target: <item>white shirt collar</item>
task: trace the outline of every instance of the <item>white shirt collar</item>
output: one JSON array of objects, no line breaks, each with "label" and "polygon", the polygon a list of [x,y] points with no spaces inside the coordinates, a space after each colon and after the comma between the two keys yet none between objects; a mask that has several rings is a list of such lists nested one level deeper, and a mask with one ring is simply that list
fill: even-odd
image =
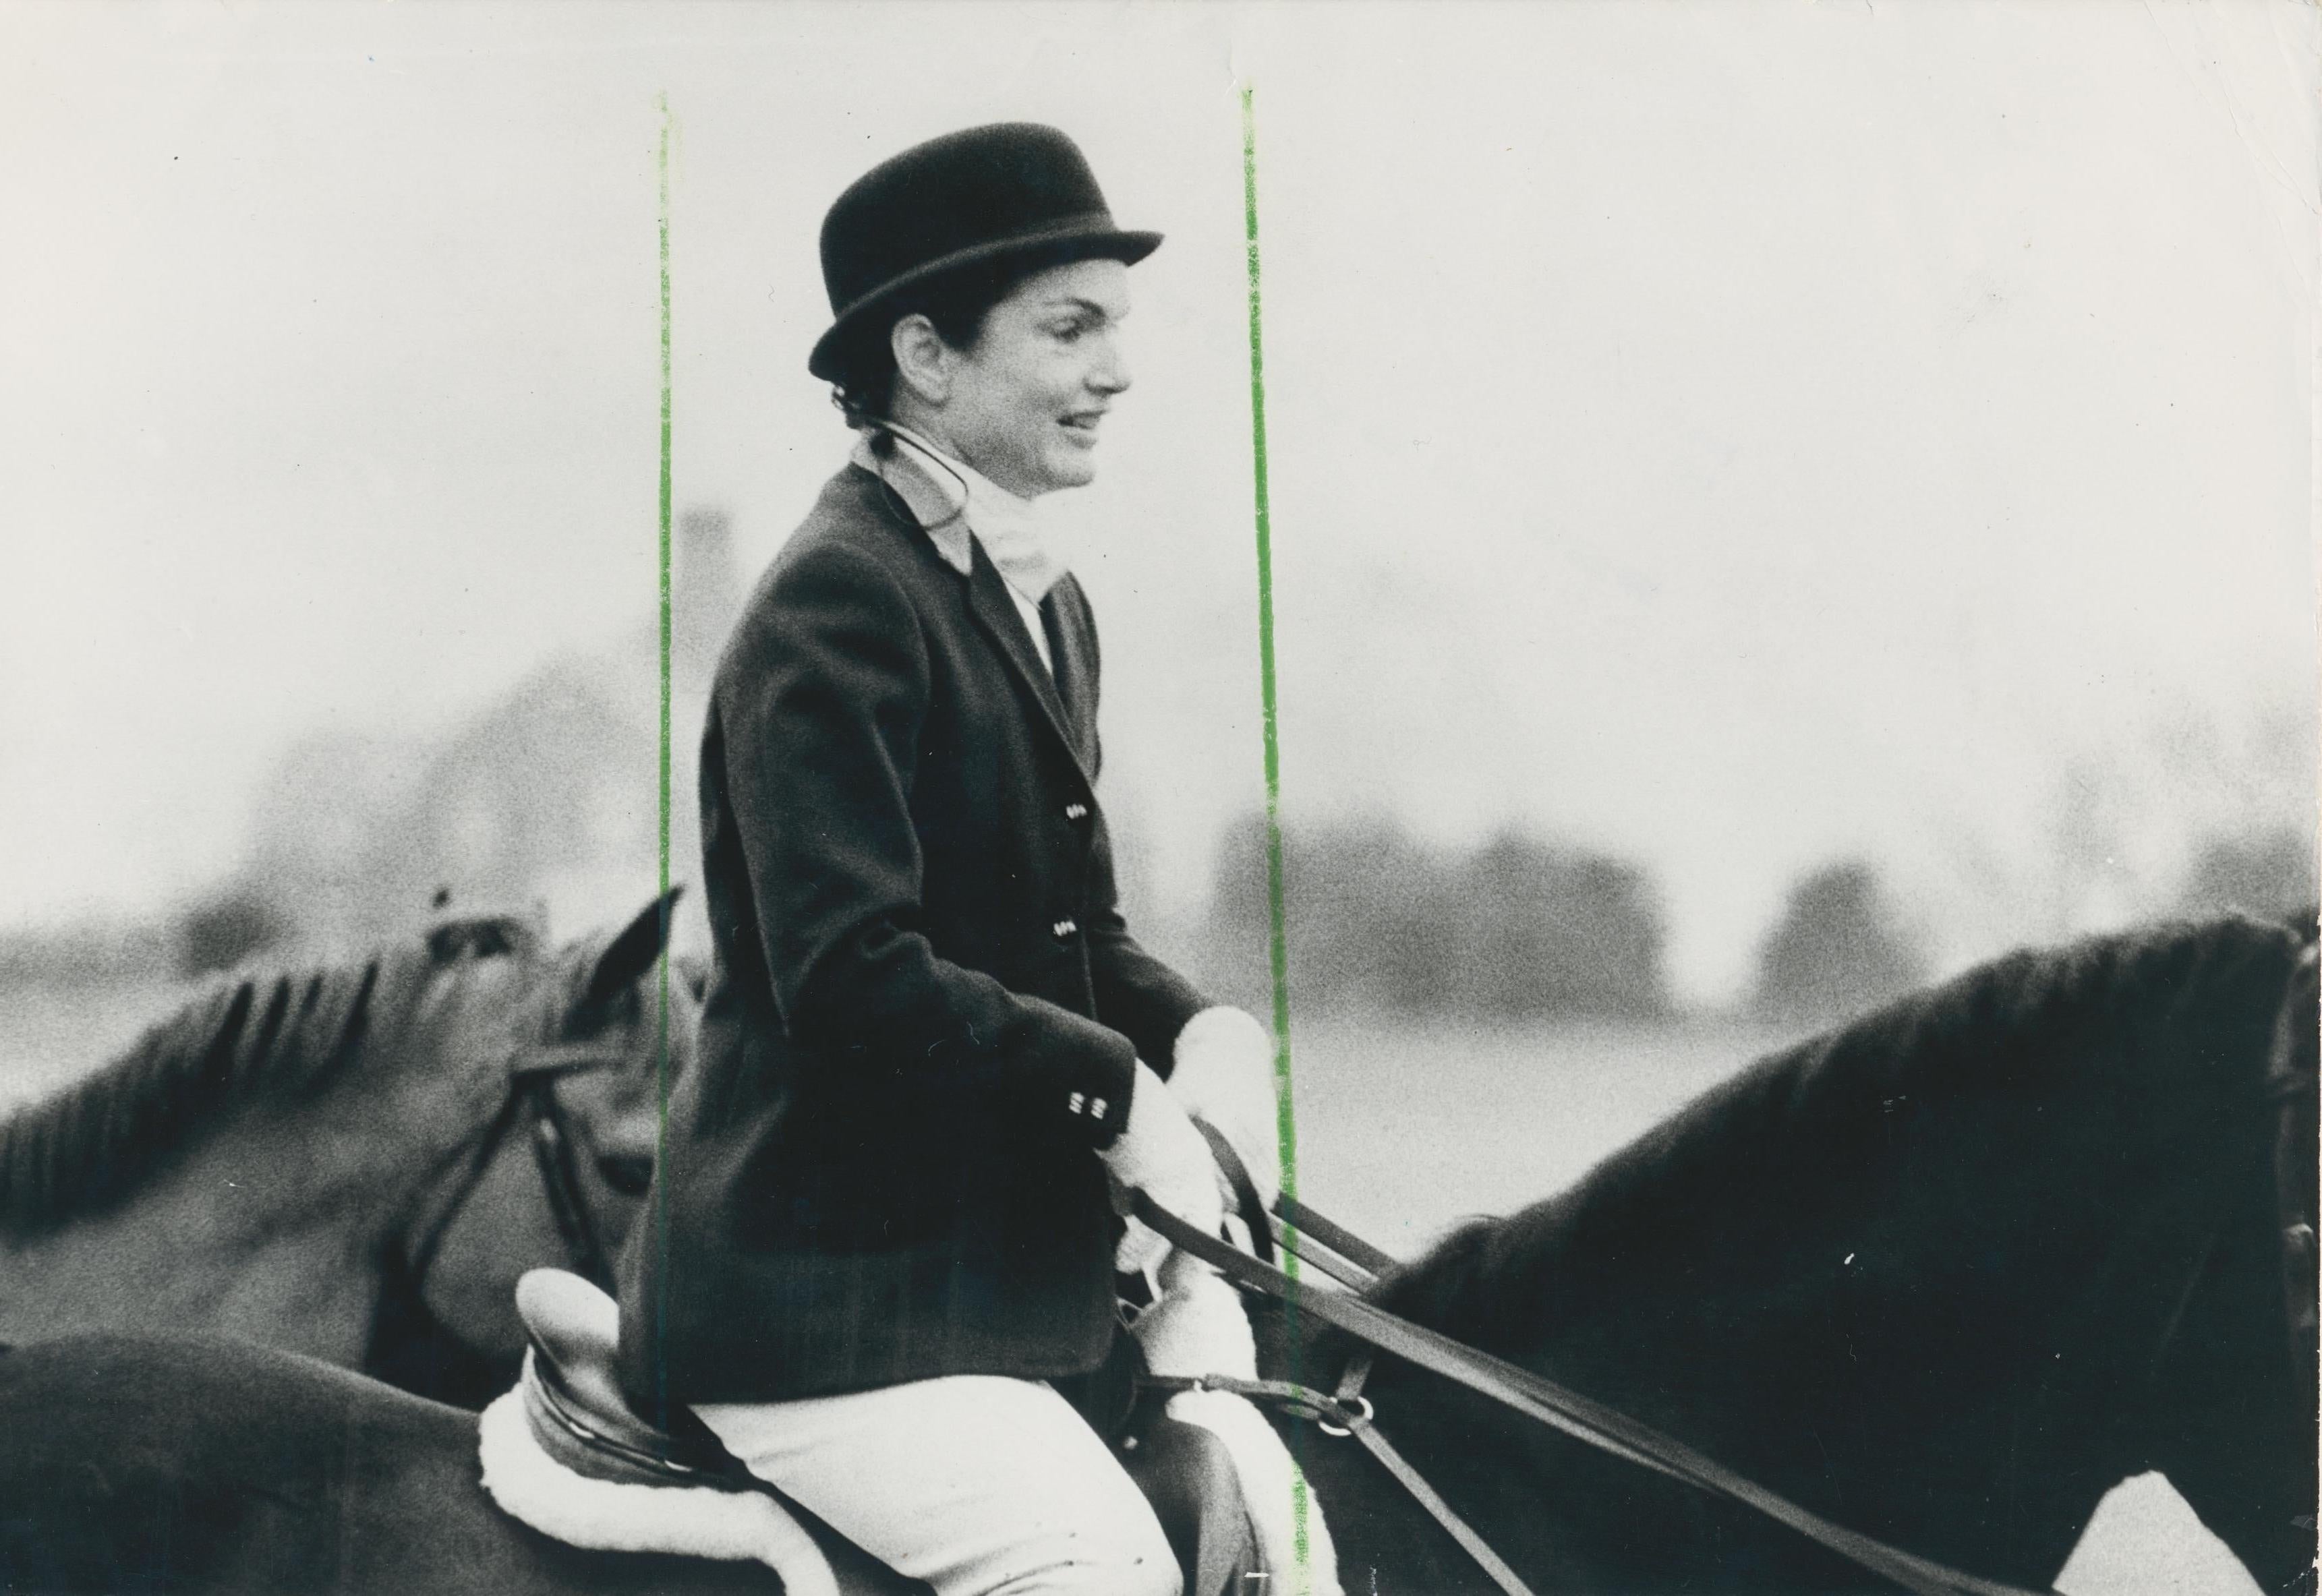
[{"label": "white shirt collar", "polygon": [[1036,606],[1068,570],[1040,505],[1001,488],[915,432],[887,423],[897,448],[883,461],[872,450],[870,434],[859,438],[851,457],[855,463],[878,476],[897,492],[946,562],[964,575],[973,571],[971,532],[1013,591]]}]

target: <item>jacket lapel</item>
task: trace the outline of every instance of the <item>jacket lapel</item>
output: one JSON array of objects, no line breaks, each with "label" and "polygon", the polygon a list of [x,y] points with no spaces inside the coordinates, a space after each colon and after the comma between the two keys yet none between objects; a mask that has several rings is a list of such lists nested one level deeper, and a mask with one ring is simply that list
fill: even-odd
[{"label": "jacket lapel", "polygon": [[[978,541],[966,536],[970,569],[964,579],[970,614],[1017,679],[1019,689],[1037,704],[1039,716],[1058,736],[1092,795],[1095,782],[1093,717],[1077,718],[1060,698],[1056,680],[1041,661],[1004,580]],[[922,513],[935,514],[937,504],[917,505],[868,460],[859,457],[853,462],[873,485],[881,506],[896,530],[908,535],[925,555],[958,575],[954,557],[940,548]],[[1070,682],[1083,663],[1075,638],[1065,678]]]},{"label": "jacket lapel", "polygon": [[1043,665],[1003,579],[979,543],[973,546],[973,570],[967,580],[969,610],[1017,678],[1019,688],[1030,696],[1085,780],[1092,790],[1095,777],[1049,670]]},{"label": "jacket lapel", "polygon": [[1093,779],[1101,772],[1101,757],[1092,691],[1094,676],[1085,629],[1077,624],[1084,613],[1077,609],[1068,612],[1064,601],[1069,577],[1054,587],[1039,606],[1054,669],[1051,672],[1064,707],[1065,721],[1074,733],[1075,751],[1083,770]]}]

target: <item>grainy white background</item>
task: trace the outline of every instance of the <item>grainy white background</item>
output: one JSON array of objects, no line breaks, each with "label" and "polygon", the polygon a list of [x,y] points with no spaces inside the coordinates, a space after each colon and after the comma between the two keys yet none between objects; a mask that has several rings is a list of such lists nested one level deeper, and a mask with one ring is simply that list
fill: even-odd
[{"label": "grainy white background", "polygon": [[[440,731],[554,649],[589,645],[649,616],[654,574],[656,95],[680,123],[674,211],[677,496],[728,508],[753,568],[776,547],[844,445],[801,358],[824,314],[812,239],[827,198],[871,160],[956,124],[1019,115],[1061,123],[1089,149],[1120,214],[1171,239],[1136,275],[1138,388],[1116,416],[1099,484],[1071,508],[1107,632],[1111,804],[1139,848],[1139,898],[1162,917],[1198,905],[1215,825],[1258,790],[1238,81],[1257,84],[1287,805],[1294,817],[1381,807],[1447,841],[1514,820],[1641,858],[1662,880],[1681,997],[1730,998],[1789,880],[1840,851],[1879,862],[1945,962],[2131,915],[2163,900],[2197,834],[2313,813],[2312,304],[2316,279],[2315,8],[2302,5],[1721,5],[41,6],[0,7],[0,926],[177,902],[237,862],[252,789],[288,736],[317,728]],[[2107,805],[2103,836],[2060,843],[2075,781]]]},{"label": "grainy white background", "polygon": [[[1134,278],[1136,388],[1110,423],[1102,480],[1069,509],[1106,632],[1108,783],[1147,919],[1182,926],[1199,908],[1217,825],[1259,797],[1239,84],[1257,84],[1286,807],[1294,819],[1383,810],[1443,841],[1518,822],[1641,860],[1660,881],[1680,997],[1730,1000],[1789,880],[1837,853],[1875,859],[1943,964],[2144,913],[2166,901],[2199,840],[2314,815],[2313,308],[2317,278],[2317,11],[2309,5],[0,5],[0,929],[169,911],[237,865],[256,789],[289,739],[315,731],[427,737],[461,723],[544,657],[630,632],[652,613],[655,551],[657,96],[672,111],[677,500],[727,508],[749,565],[769,558],[845,445],[801,360],[824,316],[812,241],[827,199],[868,163],[922,137],[984,119],[1053,120],[1084,144],[1124,222],[1170,234]],[[2149,1547],[2116,1556],[2106,1581],[2175,1578]]]}]

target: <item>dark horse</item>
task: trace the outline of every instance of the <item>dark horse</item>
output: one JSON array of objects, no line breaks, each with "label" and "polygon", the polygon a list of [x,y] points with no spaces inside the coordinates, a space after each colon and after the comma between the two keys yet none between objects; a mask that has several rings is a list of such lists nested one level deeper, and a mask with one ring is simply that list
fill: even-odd
[{"label": "dark horse", "polygon": [[[1543,1205],[1467,1229],[1384,1284],[1375,1300],[1630,1413],[1825,1517],[1988,1578],[2043,1586],[2055,1575],[2105,1490],[2128,1474],[2161,1470],[2270,1591],[2308,1579],[2315,1549],[2314,1289],[2309,1245],[2315,1193],[2313,933],[2239,920],[2162,929],[2004,960],[1745,1070]],[[14,1590],[768,1591],[763,1569],[570,1551],[503,1519],[477,1484],[474,1419],[323,1366],[233,1345],[100,1340],[23,1347],[0,1359],[0,1584]],[[1539,1590],[1855,1591],[1869,1578],[1770,1524],[1519,1420],[1437,1379],[1384,1360],[1367,1387],[1379,1427]],[[1295,1438],[1334,1529],[1349,1592],[1487,1590],[1466,1555],[1349,1442]],[[1287,1373],[1328,1385],[1349,1350],[1327,1334],[1298,1336]],[[857,1568],[847,1590],[889,1588]]]},{"label": "dark horse", "polygon": [[[495,917],[450,922],[365,962],[299,974],[242,975],[195,1000],[100,1072],[0,1123],[0,1339],[20,1341],[85,1329],[231,1334],[359,1369],[442,1400],[480,1405],[511,1380],[523,1345],[510,1290],[525,1268],[576,1262],[567,1231],[594,1231],[602,1247],[617,1246],[640,1204],[655,1144],[659,1072],[683,1066],[692,1033],[692,990],[675,980],[666,1026],[658,970],[668,914],[657,901],[620,931],[543,953],[521,923]],[[570,1215],[553,1215],[535,1144],[542,1134],[562,1141]]]}]

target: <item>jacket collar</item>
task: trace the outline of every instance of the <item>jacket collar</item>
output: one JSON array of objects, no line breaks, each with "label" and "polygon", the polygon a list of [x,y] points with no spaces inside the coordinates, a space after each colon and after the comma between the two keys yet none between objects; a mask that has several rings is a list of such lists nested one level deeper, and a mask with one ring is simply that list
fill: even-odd
[{"label": "jacket collar", "polygon": [[[923,534],[940,561],[964,579],[969,612],[1065,750],[1092,794],[1095,781],[1093,725],[1076,729],[1076,716],[1066,709],[1050,669],[1043,665],[1004,579],[978,541],[969,536],[948,500],[926,501],[926,484],[917,490],[906,487],[919,473],[880,470],[877,461],[866,462],[858,455],[854,463],[888,490],[878,496],[891,516],[907,528]],[[1065,643],[1057,657],[1068,670],[1085,669],[1087,663],[1074,640]],[[962,561],[946,549],[937,533],[955,529]],[[928,511],[938,517],[951,516],[948,525],[928,524]],[[1054,608],[1054,592],[1042,607]],[[1056,633],[1062,638],[1068,630],[1059,625]],[[1074,698],[1085,699],[1084,692],[1076,689]]]}]

